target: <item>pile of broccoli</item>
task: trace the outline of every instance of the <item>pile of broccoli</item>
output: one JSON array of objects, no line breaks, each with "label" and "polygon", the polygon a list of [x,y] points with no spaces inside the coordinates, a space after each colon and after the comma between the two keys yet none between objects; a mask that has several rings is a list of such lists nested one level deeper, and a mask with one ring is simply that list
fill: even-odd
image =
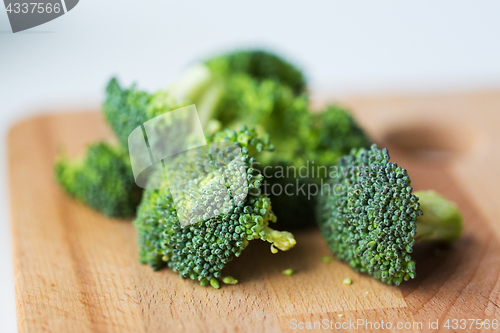
[{"label": "pile of broccoli", "polygon": [[[210,133],[221,128],[237,128],[241,125],[254,126],[260,132],[269,134],[276,148],[273,154],[264,154],[260,160],[260,169],[268,167],[264,187],[266,192],[270,194],[275,212],[279,217],[279,227],[302,227],[314,224],[315,198],[297,189],[308,188],[310,184],[319,184],[322,178],[312,175],[313,161],[318,165],[330,166],[353,148],[370,147],[371,141],[347,110],[337,105],[329,105],[319,112],[311,112],[304,75],[294,66],[281,58],[263,51],[240,51],[211,59],[192,68],[176,83],[169,90],[177,97],[186,98],[196,104],[205,130]],[[297,170],[305,165],[311,169],[307,177],[293,177],[291,172],[283,176],[275,174],[279,167],[285,168],[292,167]],[[289,184],[293,185],[292,195],[273,195]],[[275,183],[277,190],[273,190]]]},{"label": "pile of broccoli", "polygon": [[[356,270],[367,273],[384,282],[397,284],[415,276],[415,265],[409,254],[417,238],[450,241],[457,239],[461,231],[461,216],[455,206],[433,192],[413,194],[406,171],[389,162],[387,151],[378,150],[348,110],[338,105],[329,105],[319,112],[311,112],[305,77],[298,68],[277,55],[259,50],[243,50],[214,57],[193,66],[168,88],[151,93],[139,89],[134,85],[125,89],[114,77],[107,85],[103,111],[104,117],[118,139],[116,144],[101,142],[90,145],[85,155],[74,161],[61,154],[55,164],[55,176],[62,188],[71,196],[108,216],[123,218],[135,217],[134,224],[138,232],[140,262],[150,264],[155,270],[167,265],[182,277],[198,280],[203,285],[219,286],[219,279],[233,285],[236,281],[233,277],[222,277],[222,269],[247,246],[250,240],[259,239],[270,242],[272,252],[290,249],[295,243],[292,233],[270,229],[269,222],[277,222],[275,227],[285,230],[318,224],[329,247],[339,259],[345,260]],[[135,184],[128,153],[128,137],[133,130],[154,117],[195,103],[209,146],[223,141],[240,147],[248,183],[248,194],[244,200],[236,202],[233,195],[230,210],[185,226],[178,220],[183,207],[174,207],[174,197],[169,188],[143,190]],[[181,172],[191,172],[197,168],[216,169],[215,163],[206,165],[209,155],[187,154],[179,168]],[[299,168],[332,167],[348,170],[331,179],[309,171],[305,177],[296,177]],[[298,187],[323,186],[325,180],[334,188],[343,187],[345,192],[334,191],[324,196],[297,191]],[[271,190],[275,185],[282,189],[291,184],[295,188],[291,195],[275,195]],[[149,181],[157,182],[167,176],[158,170]],[[291,168],[296,171],[285,175],[266,170],[287,170]],[[217,213],[221,209],[212,207]]]}]

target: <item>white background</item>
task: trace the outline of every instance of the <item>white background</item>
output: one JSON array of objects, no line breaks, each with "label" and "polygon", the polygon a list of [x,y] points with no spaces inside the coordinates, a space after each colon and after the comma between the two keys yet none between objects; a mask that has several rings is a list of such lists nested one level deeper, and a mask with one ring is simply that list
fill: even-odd
[{"label": "white background", "polygon": [[15,332],[15,310],[9,222],[9,213],[5,159],[5,138],[7,129],[18,120],[50,109],[98,107],[103,97],[103,88],[110,76],[117,74],[126,85],[136,80],[143,88],[156,89],[166,86],[190,63],[212,53],[240,46],[264,46],[279,51],[301,66],[307,73],[312,90],[316,95],[328,93],[332,97],[349,95],[412,92],[416,93],[500,88],[500,1],[463,1],[457,0],[435,1],[372,1],[315,1],[190,1],[128,0],[114,1],[82,0],[73,10],[56,20],[24,32],[11,34],[6,12],[0,7],[0,172],[2,185],[0,195],[0,332]]}]

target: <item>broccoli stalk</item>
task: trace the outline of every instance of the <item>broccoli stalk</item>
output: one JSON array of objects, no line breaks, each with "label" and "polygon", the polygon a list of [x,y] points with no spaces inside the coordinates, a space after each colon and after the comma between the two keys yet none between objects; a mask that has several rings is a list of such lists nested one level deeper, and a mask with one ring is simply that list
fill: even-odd
[{"label": "broccoli stalk", "polygon": [[[180,100],[186,100],[196,104],[203,127],[207,130],[215,131],[220,128],[229,126],[229,122],[234,122],[235,118],[240,122],[236,125],[244,124],[242,116],[246,114],[254,115],[259,113],[260,109],[246,108],[244,98],[253,98],[251,90],[257,90],[262,82],[264,87],[273,84],[285,87],[290,91],[290,97],[301,94],[305,89],[305,79],[302,72],[279,56],[260,50],[243,50],[214,57],[204,62],[196,64],[190,68],[168,89],[169,93]],[[262,104],[269,103],[268,96],[259,96],[263,100]],[[254,126],[263,122],[250,120],[249,125]]]},{"label": "broccoli stalk", "polygon": [[410,255],[417,240],[441,241],[450,243],[458,239],[462,231],[462,216],[455,205],[433,191],[418,192],[412,195],[411,180],[406,170],[391,162],[387,149],[379,150],[375,144],[369,149],[353,149],[352,153],[339,159],[337,176],[332,179],[329,193],[323,193],[318,203],[318,214],[321,231],[329,248],[338,258],[347,262],[351,267],[360,272],[369,274],[385,283],[398,285],[403,281],[415,277],[415,264]]},{"label": "broccoli stalk", "polygon": [[[224,142],[235,143],[241,147],[243,168],[248,180],[248,195],[241,201],[237,203],[232,199],[232,205],[227,213],[219,213],[212,217],[190,225],[182,226],[179,222],[178,208],[185,208],[184,206],[175,208],[173,195],[168,188],[146,190],[138,210],[138,214],[134,224],[138,232],[139,254],[140,263],[150,264],[154,270],[167,265],[182,277],[197,280],[204,286],[211,285],[215,288],[221,287],[218,280],[225,265],[238,256],[252,240],[259,239],[271,243],[271,252],[276,253],[276,248],[285,251],[297,244],[292,234],[286,231],[276,231],[269,227],[270,223],[276,222],[269,197],[259,192],[262,178],[251,166],[255,158],[248,155],[250,151],[262,152],[271,148],[268,138],[258,137],[254,130],[243,128],[237,132],[232,130],[219,131],[208,139],[209,144],[216,142]],[[197,180],[198,175],[195,171],[205,168],[209,159],[207,155],[195,153],[186,155],[190,159],[184,162],[182,158],[176,168]],[[197,207],[206,207],[207,200],[202,196],[194,206],[197,216],[211,216],[212,211],[220,212],[221,204],[209,204],[200,214]],[[234,179],[235,175],[229,174],[226,179]],[[161,171],[153,177],[163,177]],[[231,184],[225,184],[229,189]],[[157,181],[152,177],[151,181]]]},{"label": "broccoli stalk", "polygon": [[241,50],[213,57],[201,63],[197,63],[186,71],[181,78],[176,81],[168,90],[180,99],[186,99],[201,105],[203,100],[209,99],[208,96],[213,94],[217,86],[222,87],[225,85],[225,80],[235,74],[245,74],[258,81],[269,79],[273,80],[283,85],[287,85],[293,90],[295,94],[299,94],[305,90],[305,79],[303,73],[293,65],[288,62],[281,57],[266,51],[260,50]]},{"label": "broccoli stalk", "polygon": [[431,190],[427,191],[418,191],[414,193],[419,199],[420,208],[423,214],[416,219],[416,240],[434,241],[452,243],[460,238],[463,228],[462,216],[456,205],[446,199],[434,191]]},{"label": "broccoli stalk", "polygon": [[207,66],[203,64],[198,64],[186,70],[182,77],[175,82],[168,90],[171,95],[180,100],[185,100],[190,101],[195,104],[199,113],[201,123],[206,127],[212,117],[217,104],[223,92],[223,88],[217,81]]}]

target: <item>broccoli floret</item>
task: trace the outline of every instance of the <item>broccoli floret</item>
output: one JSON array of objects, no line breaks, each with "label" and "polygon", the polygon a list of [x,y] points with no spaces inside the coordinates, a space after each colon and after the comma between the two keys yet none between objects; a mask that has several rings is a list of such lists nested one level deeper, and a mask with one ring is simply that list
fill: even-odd
[{"label": "broccoli floret", "polygon": [[[282,58],[272,53],[260,50],[243,50],[214,57],[196,65],[187,70],[181,78],[167,89],[172,95],[182,100],[189,100],[196,105],[204,128],[210,128],[210,120],[222,121],[222,127],[227,127],[227,117],[235,114],[226,110],[228,99],[238,101],[238,97],[242,97],[241,90],[236,91],[232,89],[234,84],[244,85],[248,88],[252,88],[240,79],[245,77],[255,85],[265,81],[271,81],[281,86],[286,86],[294,96],[301,94],[305,91],[305,77],[299,69]],[[255,111],[238,108],[238,116],[248,112],[252,113]],[[248,125],[253,126],[258,123],[253,122]]]},{"label": "broccoli floret", "polygon": [[77,160],[70,160],[64,155],[60,155],[55,164],[55,177],[64,190],[71,196],[108,216],[125,218],[133,216],[136,208],[140,201],[142,189],[136,186],[133,175],[128,154],[119,146],[113,146],[104,142],[99,142],[88,147],[85,155]]},{"label": "broccoli floret", "polygon": [[133,130],[147,121],[159,115],[186,105],[178,102],[166,92],[161,91],[151,94],[138,90],[134,85],[129,89],[125,89],[120,86],[117,80],[113,77],[109,82],[106,90],[107,94],[103,109],[104,116],[119,140],[119,145],[113,147],[103,142],[99,142],[89,147],[86,155],[75,161],[71,161],[66,157],[61,157],[55,165],[55,172],[60,185],[73,197],[108,216],[117,217],[130,217],[134,215],[143,191],[135,183],[128,154],[128,137]]},{"label": "broccoli floret", "polygon": [[322,111],[311,116],[313,125],[309,135],[311,142],[308,144],[313,147],[312,154],[308,154],[308,158],[315,161],[317,165],[329,166],[337,163],[338,159],[343,156],[350,153],[353,148],[369,148],[372,143],[366,134],[358,124],[348,110],[337,105],[329,105]]},{"label": "broccoli floret", "polygon": [[279,84],[288,86],[293,90],[295,94],[299,94],[305,90],[306,84],[304,75],[300,70],[279,56],[266,51],[258,50],[242,50],[213,57],[203,62],[197,64],[188,69],[180,79],[172,85],[169,89],[174,95],[182,99],[186,99],[196,103],[198,107],[205,105],[209,109],[218,99],[224,92],[227,86],[227,78],[236,75],[243,74],[248,76],[257,81],[268,79],[278,82]]},{"label": "broccoli floret", "polygon": [[[276,248],[285,251],[294,246],[296,242],[291,233],[277,231],[270,228],[268,223],[277,221],[272,209],[270,199],[258,191],[263,177],[250,167],[255,158],[248,155],[255,151],[262,151],[271,148],[268,139],[258,137],[254,130],[243,128],[239,131],[225,130],[217,133],[208,139],[209,144],[216,142],[237,143],[241,148],[242,160],[248,183],[248,194],[244,200],[236,204],[232,198],[232,208],[227,212],[184,227],[179,222],[178,212],[174,205],[174,200],[169,189],[146,190],[138,210],[138,214],[134,224],[138,232],[139,262],[151,265],[153,269],[158,269],[167,264],[182,278],[189,278],[200,281],[201,285],[211,285],[217,288],[219,284],[217,279],[221,277],[221,271],[234,257],[238,257],[252,239],[260,239],[271,243],[271,252],[277,252]],[[198,156],[189,155],[190,161],[186,161],[186,165],[193,164],[202,168],[206,166],[207,156],[202,154]],[[220,209],[219,205],[208,209]],[[156,177],[164,177],[160,172]]]},{"label": "broccoli floret", "polygon": [[237,128],[243,124],[256,127],[258,132],[268,133],[277,147],[276,151],[263,157],[263,162],[278,161],[290,161],[301,147],[301,137],[306,136],[311,120],[307,107],[308,100],[306,95],[295,96],[290,88],[268,79],[258,81],[245,74],[239,74],[228,78],[226,84],[225,91],[212,115],[212,119],[219,122],[221,127]]},{"label": "broccoli floret", "polygon": [[237,128],[242,124],[254,127],[261,133],[268,133],[278,149],[272,154],[264,155],[260,160],[267,165],[276,165],[280,163],[297,167],[305,166],[307,161],[315,161],[317,165],[324,163],[328,166],[333,165],[342,156],[348,153],[352,148],[367,147],[372,143],[347,110],[335,105],[328,106],[323,112],[311,113],[308,107],[308,96],[305,90],[305,81],[303,73],[294,66],[276,55],[267,52],[257,51],[240,51],[213,58],[190,70],[168,90],[173,95],[196,104],[204,129],[208,131],[224,128]]},{"label": "broccoli floret", "polygon": [[116,78],[112,78],[108,84],[106,90],[106,99],[103,108],[103,113],[106,120],[117,136],[122,146],[128,150],[128,137],[133,130],[147,121],[155,117],[190,104],[185,102],[181,102],[166,91],[158,91],[152,94],[138,90],[135,84],[130,89],[122,88]]},{"label": "broccoli floret", "polygon": [[330,250],[340,259],[345,261],[357,271],[368,274],[386,283],[399,285],[403,281],[415,277],[415,264],[410,255],[417,240],[426,240],[452,242],[458,239],[462,230],[462,217],[456,206],[434,192],[418,192],[412,194],[411,180],[406,170],[391,162],[387,149],[379,150],[375,144],[369,149],[353,149],[352,153],[339,159],[337,176],[332,179],[330,193],[324,193],[319,202],[318,209],[320,228]]},{"label": "broccoli floret", "polygon": [[244,73],[258,80],[271,79],[283,85],[288,85],[297,95],[305,90],[306,83],[303,73],[296,67],[287,61],[282,57],[263,50],[241,50],[209,59],[205,64],[214,75],[219,75],[223,77],[227,77],[233,74],[240,73]]},{"label": "broccoli floret", "polygon": [[275,153],[261,158],[265,165],[281,163],[298,167],[305,165],[307,160],[330,165],[349,152],[351,148],[368,147],[372,143],[354,120],[348,111],[337,106],[329,106],[322,112],[314,114],[308,109],[308,97],[305,91],[305,79],[302,72],[279,56],[261,50],[246,50],[227,54],[209,59],[199,66],[187,71],[185,75],[168,90],[171,94],[196,104],[204,128],[209,131],[221,128],[237,128],[242,124],[255,127],[262,133],[268,133],[278,148]]}]

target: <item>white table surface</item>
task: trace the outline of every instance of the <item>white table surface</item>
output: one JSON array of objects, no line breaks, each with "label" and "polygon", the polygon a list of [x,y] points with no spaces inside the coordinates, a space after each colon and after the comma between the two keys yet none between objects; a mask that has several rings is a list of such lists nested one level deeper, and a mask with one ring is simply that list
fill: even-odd
[{"label": "white table surface", "polygon": [[447,0],[438,2],[404,1],[339,1],[335,0],[293,1],[270,1],[259,0],[250,2],[220,1],[110,1],[82,0],[72,11],[53,21],[23,32],[12,35],[5,10],[0,9],[0,170],[0,269],[0,332],[16,332],[14,285],[9,219],[8,184],[6,165],[6,133],[13,123],[37,113],[98,107],[103,97],[103,88],[110,77],[116,74],[127,84],[137,80],[140,86],[149,89],[158,89],[167,85],[190,63],[206,55],[238,46],[267,46],[286,54],[306,71],[315,95],[343,96],[350,94],[405,93],[500,88],[500,36],[500,1],[475,1]]}]

